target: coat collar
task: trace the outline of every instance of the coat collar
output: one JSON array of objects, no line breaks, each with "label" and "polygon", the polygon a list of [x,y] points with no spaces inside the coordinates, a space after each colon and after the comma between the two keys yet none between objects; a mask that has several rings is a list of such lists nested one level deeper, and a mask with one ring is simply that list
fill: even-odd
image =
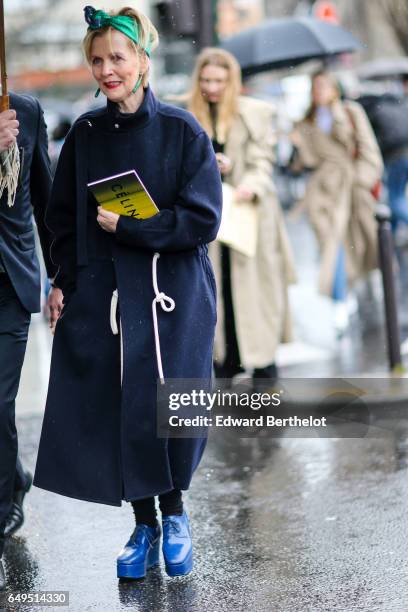
[{"label": "coat collar", "polygon": [[138,110],[134,113],[121,113],[116,103],[107,100],[107,109],[109,125],[109,128],[116,132],[121,131],[126,131],[130,129],[140,129],[146,126],[153,118],[157,112],[157,101],[149,85],[145,91],[144,99]]},{"label": "coat collar", "polygon": [[327,134],[321,131],[315,117],[312,121],[304,120],[301,122],[305,127],[309,136],[321,143],[329,143],[333,144],[333,141],[343,146],[347,151],[352,151],[355,145],[356,138],[355,127],[352,123],[350,115],[347,109],[350,108],[350,103],[338,100],[332,104],[331,109],[333,117],[333,123],[332,130]]},{"label": "coat collar", "polygon": [[252,138],[256,141],[262,138],[265,132],[265,126],[270,125],[273,119],[274,111],[274,107],[268,102],[246,96],[240,96],[238,106],[238,115],[242,122],[244,123]]}]

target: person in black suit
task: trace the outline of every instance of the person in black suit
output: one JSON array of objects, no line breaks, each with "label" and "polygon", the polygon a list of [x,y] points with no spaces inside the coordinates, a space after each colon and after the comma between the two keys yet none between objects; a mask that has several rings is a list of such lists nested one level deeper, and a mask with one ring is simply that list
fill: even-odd
[{"label": "person in black suit", "polygon": [[[0,590],[5,589],[5,575],[1,559],[4,549],[5,538],[15,532],[21,525],[24,519],[22,504],[25,494],[30,487],[32,479],[31,474],[24,470],[17,456],[17,434],[15,422],[15,404],[25,352],[31,313],[40,311],[40,297],[41,293],[40,268],[35,249],[35,238],[32,220],[33,211],[38,229],[45,266],[50,279],[54,277],[56,271],[50,257],[51,234],[43,221],[51,187],[51,178],[46,127],[40,105],[33,97],[10,94],[11,109],[0,113],[0,152],[4,151],[17,142],[20,154],[20,172],[14,206],[8,207],[6,192],[0,200],[0,450]],[[62,292],[58,289],[52,289],[48,301],[51,314],[51,327],[53,327],[62,307]]]}]

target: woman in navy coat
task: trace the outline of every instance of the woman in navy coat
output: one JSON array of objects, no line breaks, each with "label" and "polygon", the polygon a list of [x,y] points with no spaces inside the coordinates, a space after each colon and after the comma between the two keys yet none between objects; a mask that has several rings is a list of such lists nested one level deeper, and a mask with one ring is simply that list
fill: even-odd
[{"label": "woman in navy coat", "polygon": [[[164,560],[168,575],[184,575],[192,569],[192,546],[188,519],[182,505],[181,490],[187,489],[205,448],[206,438],[186,439],[157,438],[156,429],[157,379],[210,379],[216,314],[214,277],[207,253],[207,243],[215,239],[220,221],[222,196],[218,169],[210,141],[202,128],[189,112],[158,102],[148,85],[149,57],[158,42],[157,31],[147,18],[131,8],[110,15],[86,6],[85,15],[89,28],[83,46],[99,88],[107,97],[107,107],[82,115],[71,128],[60,156],[46,219],[55,236],[51,256],[60,269],[54,283],[63,290],[65,306],[55,329],[49,388],[34,482],[36,486],[73,498],[121,506],[121,500],[132,502],[136,518],[136,528],[117,560],[118,577],[144,577],[147,568],[158,563],[161,529],[157,522],[154,496],[158,495],[162,515]],[[142,220],[118,215],[98,208],[87,188],[87,183],[135,168],[160,211],[156,216]]]}]

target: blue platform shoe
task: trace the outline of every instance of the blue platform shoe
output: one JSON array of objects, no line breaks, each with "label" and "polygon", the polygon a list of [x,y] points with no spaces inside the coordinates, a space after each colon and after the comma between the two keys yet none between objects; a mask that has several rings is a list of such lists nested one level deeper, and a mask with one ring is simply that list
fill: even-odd
[{"label": "blue platform shoe", "polygon": [[166,571],[169,576],[179,576],[188,574],[193,569],[193,555],[191,533],[189,521],[186,513],[184,511],[181,516],[175,515],[164,516],[162,521],[163,531],[163,553]]},{"label": "blue platform shoe", "polygon": [[126,545],[121,551],[117,559],[117,578],[144,578],[148,569],[159,564],[160,539],[161,531],[160,526],[154,527],[150,527],[140,523],[135,529]]}]

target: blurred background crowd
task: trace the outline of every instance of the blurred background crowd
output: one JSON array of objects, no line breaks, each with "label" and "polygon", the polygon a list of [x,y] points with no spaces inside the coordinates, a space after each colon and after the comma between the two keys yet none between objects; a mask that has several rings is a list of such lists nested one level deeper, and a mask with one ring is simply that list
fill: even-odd
[{"label": "blurred background crowd", "polygon": [[[294,221],[298,201],[302,199],[310,173],[305,165],[300,169],[293,163],[296,150],[292,135],[294,125],[305,117],[311,103],[312,75],[323,66],[335,76],[340,87],[340,98],[358,100],[365,110],[375,133],[386,167],[390,150],[398,149],[397,180],[405,188],[408,177],[408,101],[408,4],[399,0],[244,0],[168,0],[159,2],[139,0],[136,6],[153,20],[160,33],[161,45],[153,60],[152,86],[158,97],[173,101],[189,90],[196,57],[203,48],[210,46],[227,46],[230,39],[252,28],[262,28],[270,19],[311,17],[344,27],[360,44],[350,53],[337,53],[302,62],[283,62],[280,67],[258,70],[243,70],[243,91],[246,95],[269,102],[274,108],[273,126],[275,135],[274,154],[274,180],[280,204],[285,215],[297,265],[298,284],[290,289],[296,337],[327,349],[337,335],[323,333],[324,325],[310,327],[311,313],[321,312],[323,322],[327,314],[327,306],[317,294],[316,263],[320,246],[306,222]],[[83,2],[54,0],[9,0],[5,3],[8,70],[11,90],[36,96],[43,106],[49,133],[49,151],[54,170],[66,134],[75,118],[88,109],[105,103],[103,96],[95,100],[93,79],[82,55],[80,42],[84,34]],[[393,236],[400,273],[397,299],[402,312],[405,301],[405,247],[408,242],[408,211],[400,210],[399,222],[393,219]],[[369,292],[380,291],[379,276],[359,298],[360,314],[365,308],[372,309]],[[364,337],[365,347],[375,346],[379,336],[360,328],[358,336]],[[121,1],[111,0],[97,8],[116,9],[124,5]],[[354,294],[348,305],[348,316],[358,311]],[[403,313],[400,319],[403,340],[408,326]],[[384,203],[390,202],[386,187],[380,196]],[[354,359],[350,358],[349,370],[355,368]],[[342,333],[349,324],[339,323]],[[316,294],[310,292],[313,284]]]},{"label": "blurred background crowd", "polygon": [[[161,34],[161,46],[154,60],[153,86],[159,96],[187,91],[196,53],[203,47],[215,44],[268,18],[313,15],[340,24],[353,33],[363,44],[361,50],[352,55],[344,55],[334,61],[333,67],[350,95],[357,96],[362,93],[379,94],[398,90],[400,84],[391,67],[380,75],[376,73],[377,67],[381,72],[381,60],[385,58],[399,58],[408,52],[408,6],[398,0],[362,0],[357,3],[346,0],[321,1],[309,0],[170,0],[159,2],[140,0],[136,3],[140,10],[151,17]],[[11,89],[31,93],[38,96],[46,110],[49,129],[51,133],[59,122],[72,119],[92,104],[93,92],[92,76],[83,59],[80,44],[84,31],[83,20],[83,3],[76,0],[67,3],[60,0],[9,0],[5,3],[8,68]],[[247,92],[258,97],[272,100],[276,103],[279,125],[284,129],[287,122],[301,117],[308,105],[310,82],[306,75],[314,69],[314,65],[303,65],[298,68],[287,68],[247,79],[245,83]],[[119,8],[124,3],[111,0],[105,8]],[[401,72],[408,71],[408,65],[401,64]]]},{"label": "blurred background crowd", "polygon": [[[188,89],[196,55],[201,48],[216,44],[241,31],[261,23],[268,18],[312,15],[341,25],[354,34],[363,44],[358,53],[342,55],[333,60],[331,67],[338,76],[348,95],[355,97],[388,93],[402,93],[402,75],[408,72],[408,63],[400,60],[408,51],[408,5],[398,0],[362,0],[357,3],[346,0],[321,1],[308,0],[168,0],[160,2],[141,0],[137,2],[139,10],[151,17],[161,34],[161,46],[154,60],[153,88],[160,97],[183,92]],[[33,94],[39,98],[45,110],[50,136],[55,134],[56,150],[50,148],[54,157],[58,151],[58,144],[69,122],[94,104],[92,76],[83,59],[80,44],[83,34],[83,3],[76,0],[67,3],[60,0],[9,0],[5,3],[8,68],[11,90]],[[275,102],[279,131],[284,132],[290,130],[290,123],[301,118],[309,105],[310,83],[308,76],[316,67],[316,62],[296,67],[290,67],[245,79],[246,93]],[[279,144],[279,163],[284,165],[289,153],[286,143],[282,140]],[[105,8],[119,8],[124,3],[111,0]],[[290,205],[291,194],[284,193],[282,205]],[[385,64],[381,61],[388,58],[394,61]]]}]

